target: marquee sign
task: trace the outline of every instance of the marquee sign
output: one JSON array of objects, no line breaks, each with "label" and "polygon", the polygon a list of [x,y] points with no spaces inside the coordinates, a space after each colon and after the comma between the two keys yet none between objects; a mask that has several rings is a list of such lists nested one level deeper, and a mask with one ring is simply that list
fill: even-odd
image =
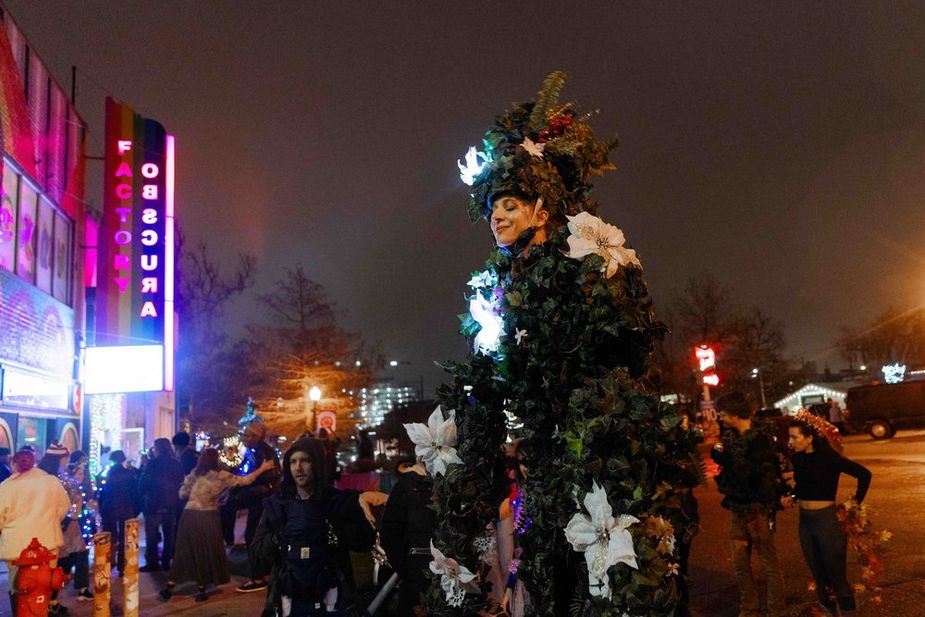
[{"label": "marquee sign", "polygon": [[[99,267],[96,300],[96,345],[102,347],[161,346],[162,390],[173,390],[174,326],[174,139],[160,123],[136,114],[133,108],[107,97],[106,104],[104,211],[98,242]],[[152,371],[158,367],[149,366],[136,369]],[[88,371],[100,369],[88,365]]]}]

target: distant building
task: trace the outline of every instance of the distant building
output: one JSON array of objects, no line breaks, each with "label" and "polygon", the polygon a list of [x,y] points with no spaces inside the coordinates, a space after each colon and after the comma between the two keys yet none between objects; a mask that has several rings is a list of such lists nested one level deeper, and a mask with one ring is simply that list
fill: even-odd
[{"label": "distant building", "polygon": [[419,400],[419,390],[417,384],[397,383],[391,379],[384,379],[376,382],[368,388],[362,388],[355,392],[351,392],[358,402],[357,418],[357,428],[364,428],[373,427],[381,424],[386,414],[396,405],[405,405]]}]

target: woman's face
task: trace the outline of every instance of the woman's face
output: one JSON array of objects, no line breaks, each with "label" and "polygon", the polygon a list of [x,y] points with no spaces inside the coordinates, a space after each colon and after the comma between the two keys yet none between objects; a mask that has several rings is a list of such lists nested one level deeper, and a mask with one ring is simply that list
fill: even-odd
[{"label": "woman's face", "polygon": [[795,452],[802,453],[806,452],[811,449],[812,443],[812,436],[804,435],[802,431],[799,427],[789,427],[789,443]]},{"label": "woman's face", "polygon": [[501,247],[511,246],[517,239],[521,233],[533,226],[542,227],[548,218],[548,212],[538,205],[532,204],[512,195],[501,195],[492,200],[492,212],[490,220],[491,229],[497,245]]},{"label": "woman's face", "polygon": [[290,458],[290,471],[297,488],[304,490],[308,490],[312,486],[314,475],[312,465],[308,454],[301,451],[297,451],[292,454]]}]

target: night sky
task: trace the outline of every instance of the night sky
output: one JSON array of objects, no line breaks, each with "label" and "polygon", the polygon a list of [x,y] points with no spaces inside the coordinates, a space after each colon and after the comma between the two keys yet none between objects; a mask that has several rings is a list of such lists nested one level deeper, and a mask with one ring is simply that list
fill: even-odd
[{"label": "night sky", "polygon": [[[242,250],[258,256],[258,289],[266,289],[285,267],[300,261],[344,311],[343,324],[380,343],[387,356],[412,363],[398,368],[398,378],[425,378],[428,392],[442,375],[432,361],[463,357],[466,345],[456,332],[467,280],[492,249],[487,225],[470,226],[455,162],[511,102],[532,99],[546,73],[561,68],[571,76],[563,97],[601,112],[593,122],[599,137],[619,132],[618,169],[595,184],[602,217],[621,228],[640,255],[658,308],[691,276],[707,270],[736,290],[740,301],[758,305],[785,322],[790,357],[841,366],[831,347],[841,325],[864,323],[891,304],[908,309],[925,301],[925,2],[809,2],[649,3],[581,2],[118,2],[2,0],[66,90],[70,88],[70,65],[79,66],[77,106],[91,128],[91,155],[102,154],[103,100],[108,93],[163,123],[178,139],[178,217],[191,240],[204,239],[223,258]],[[90,162],[91,201],[100,204],[102,164]],[[255,312],[253,306],[239,306],[229,328]]]}]

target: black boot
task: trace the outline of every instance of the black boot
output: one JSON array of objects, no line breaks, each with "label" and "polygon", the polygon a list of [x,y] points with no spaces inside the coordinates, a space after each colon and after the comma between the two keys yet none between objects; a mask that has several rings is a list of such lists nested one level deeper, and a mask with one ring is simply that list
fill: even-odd
[{"label": "black boot", "polygon": [[17,609],[17,604],[16,595],[12,592],[9,593],[11,604],[11,616],[16,617]]}]

